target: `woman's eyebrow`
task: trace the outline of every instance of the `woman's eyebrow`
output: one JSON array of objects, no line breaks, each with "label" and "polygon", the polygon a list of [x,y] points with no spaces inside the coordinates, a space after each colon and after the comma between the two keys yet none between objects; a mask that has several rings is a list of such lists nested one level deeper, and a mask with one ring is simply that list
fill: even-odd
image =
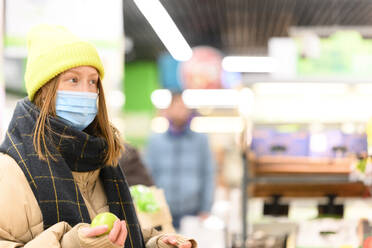
[{"label": "woman's eyebrow", "polygon": [[[68,71],[63,73],[62,75],[70,74],[74,74],[79,75],[81,74],[79,71],[71,70]],[[97,73],[92,73],[87,76],[91,77],[93,76],[97,77],[100,75]]]},{"label": "woman's eyebrow", "polygon": [[[70,70],[65,73],[71,72],[72,73],[79,74],[79,75],[83,73],[79,71],[74,69],[70,69]],[[92,72],[92,73],[87,76],[98,76],[98,73],[96,72]]]},{"label": "woman's eyebrow", "polygon": [[80,74],[76,71],[75,71],[69,70],[71,71],[67,71],[62,74],[62,76],[68,74],[73,74],[78,75]]}]

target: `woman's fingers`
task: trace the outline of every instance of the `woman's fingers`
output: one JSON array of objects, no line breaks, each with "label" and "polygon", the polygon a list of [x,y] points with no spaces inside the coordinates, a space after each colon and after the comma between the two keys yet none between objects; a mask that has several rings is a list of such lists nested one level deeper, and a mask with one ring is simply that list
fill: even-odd
[{"label": "woman's fingers", "polygon": [[177,240],[172,236],[164,236],[166,237],[162,238],[162,241],[167,244],[177,245]]},{"label": "woman's fingers", "polygon": [[168,235],[166,236],[161,239],[164,243],[173,245],[179,248],[192,248],[192,243],[189,241],[184,242],[180,243],[178,243],[178,242],[174,236],[172,235]]},{"label": "woman's fingers", "polygon": [[127,237],[127,229],[125,221],[122,221],[120,222],[121,226],[121,231],[118,237],[118,238],[115,243],[116,244],[120,246],[123,246]]},{"label": "woman's fingers", "polygon": [[192,246],[191,242],[189,241],[186,242],[186,243],[179,245],[179,248],[191,248]]},{"label": "woman's fingers", "polygon": [[97,226],[93,228],[89,227],[83,228],[81,230],[82,234],[87,237],[91,237],[98,236],[103,234],[108,230],[108,226],[107,225],[103,225],[101,226]]},{"label": "woman's fingers", "polygon": [[120,220],[116,220],[112,229],[109,234],[109,238],[112,243],[115,243],[118,238],[118,237],[120,233],[121,227]]},{"label": "woman's fingers", "polygon": [[117,220],[116,222],[115,220],[114,226],[110,233],[109,234],[109,238],[111,242],[119,246],[123,246],[125,242],[127,235],[127,230],[125,221],[123,221]]}]

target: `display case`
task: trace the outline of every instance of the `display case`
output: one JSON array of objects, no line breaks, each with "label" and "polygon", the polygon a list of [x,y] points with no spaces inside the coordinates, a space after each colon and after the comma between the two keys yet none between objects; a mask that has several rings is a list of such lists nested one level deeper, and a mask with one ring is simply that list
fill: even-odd
[{"label": "display case", "polygon": [[335,216],[342,217],[344,209],[342,204],[339,205],[334,202],[337,197],[365,197],[370,195],[369,190],[362,182],[352,181],[348,178],[354,162],[355,164],[358,158],[352,157],[331,158],[321,157],[316,158],[310,157],[278,156],[263,156],[257,157],[252,152],[248,151],[242,155],[244,162],[242,189],[244,193],[242,200],[243,240],[246,240],[248,232],[247,217],[248,206],[247,202],[250,197],[262,197],[267,199],[263,209],[264,215],[280,216],[287,215],[289,206],[280,202],[280,197],[328,197],[327,203],[322,205],[318,205],[318,209],[319,215],[326,216]]}]

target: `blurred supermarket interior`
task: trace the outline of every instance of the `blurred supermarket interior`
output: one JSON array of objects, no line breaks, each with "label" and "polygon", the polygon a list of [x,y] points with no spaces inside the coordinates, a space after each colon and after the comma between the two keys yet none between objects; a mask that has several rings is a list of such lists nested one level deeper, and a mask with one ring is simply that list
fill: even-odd
[{"label": "blurred supermarket interior", "polygon": [[327,247],[362,247],[372,232],[372,0],[116,0],[0,0],[0,126],[0,138],[3,139],[17,101],[27,95],[23,79],[27,55],[26,36],[29,29],[39,23],[60,24],[93,43],[98,49],[106,70],[104,84],[111,121],[119,130],[123,139],[137,149],[146,166],[145,154],[149,138],[153,133],[166,133],[170,125],[164,110],[171,104],[172,92],[181,92],[184,103],[196,113],[189,126],[193,132],[207,134],[215,163],[214,195],[212,208],[207,218],[191,216],[182,219],[179,231],[198,240],[200,248],[273,247],[322,248]]}]

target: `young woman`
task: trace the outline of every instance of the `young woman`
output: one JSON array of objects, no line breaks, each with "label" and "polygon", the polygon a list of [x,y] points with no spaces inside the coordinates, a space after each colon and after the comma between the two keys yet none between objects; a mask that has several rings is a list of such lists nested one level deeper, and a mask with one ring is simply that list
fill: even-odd
[{"label": "young woman", "polygon": [[[175,234],[160,234],[154,230],[141,230],[136,215],[125,178],[117,164],[121,149],[118,131],[109,123],[108,119],[102,82],[104,71],[101,61],[96,50],[91,44],[81,40],[61,26],[40,25],[32,29],[28,38],[28,57],[25,76],[26,88],[29,97],[18,102],[4,140],[0,147],[0,247],[126,247],[130,248],[153,247],[180,247],[187,248],[196,247],[195,242]],[[89,224],[97,214],[110,211],[119,217],[111,231],[106,234],[109,228],[105,225],[92,228]]]}]

